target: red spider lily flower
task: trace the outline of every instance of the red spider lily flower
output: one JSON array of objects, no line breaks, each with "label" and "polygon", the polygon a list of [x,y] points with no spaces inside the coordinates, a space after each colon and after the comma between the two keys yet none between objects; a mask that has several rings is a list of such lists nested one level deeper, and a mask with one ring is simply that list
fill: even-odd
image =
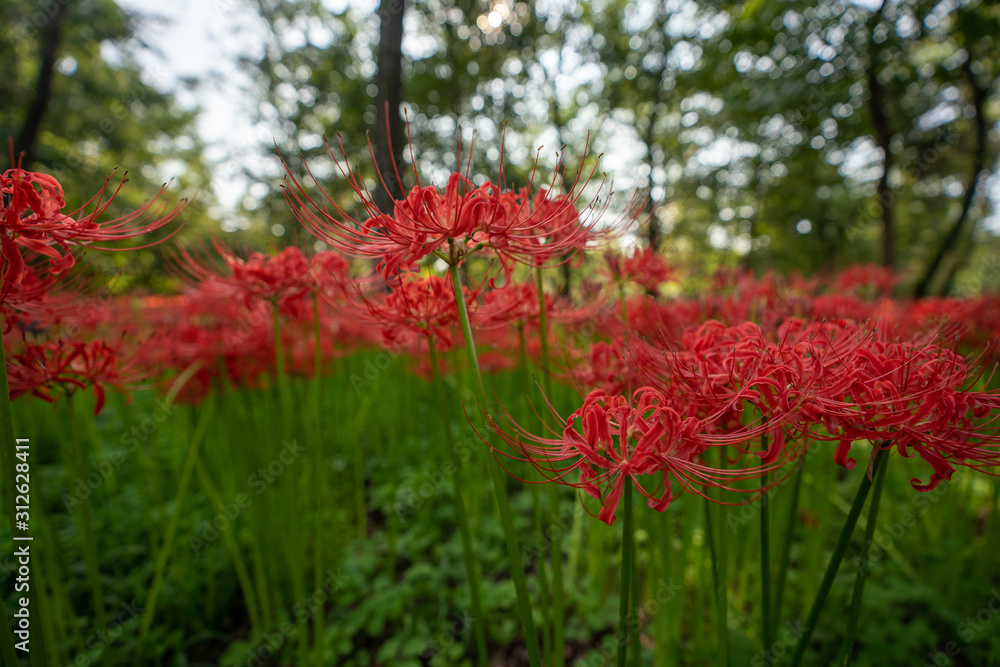
[{"label": "red spider lily flower", "polygon": [[[257,387],[264,376],[274,370],[272,313],[269,303],[258,300],[249,309],[242,302],[215,292],[192,288],[184,295],[168,303],[161,309],[143,311],[143,316],[153,330],[170,330],[170,335],[160,340],[158,345],[148,345],[141,349],[142,366],[159,371],[168,368],[183,370],[196,363],[201,366],[188,398],[199,399],[201,394],[193,390],[199,387],[206,389],[225,374],[225,381],[237,386]],[[290,327],[284,327],[283,340],[288,341]]]},{"label": "red spider lily flower", "polygon": [[[472,323],[477,329],[489,329],[507,326],[513,323],[533,323],[539,320],[540,308],[536,285],[532,283],[518,282],[507,284],[500,288],[487,291],[475,312]],[[546,293],[545,300],[547,312],[552,312],[553,299]]]},{"label": "red spider lily flower", "polygon": [[348,260],[335,251],[326,250],[313,255],[309,260],[311,283],[316,292],[328,300],[336,302],[341,301],[346,297],[351,286],[355,284],[350,275],[351,268]]},{"label": "red spider lily flower", "polygon": [[[567,419],[561,434],[553,432],[554,437],[537,436],[518,425],[507,413],[502,416],[502,423],[488,418],[489,428],[497,433],[514,452],[509,458],[529,462],[549,480],[580,489],[603,503],[597,518],[611,525],[626,483],[632,483],[647,500],[648,507],[664,512],[680,490],[705,495],[701,487],[715,487],[743,493],[760,493],[762,489],[738,488],[732,484],[757,478],[780,468],[791,460],[793,456],[785,456],[767,465],[760,465],[758,460],[746,468],[720,469],[706,464],[704,458],[709,449],[736,445],[760,437],[765,431],[761,428],[747,428],[731,433],[712,433],[712,418],[705,420],[681,415],[667,396],[650,387],[644,387],[633,393],[633,401],[595,389],[586,397],[582,406]],[[658,476],[661,482],[643,483],[639,476]],[[577,472],[580,481],[572,481]]]},{"label": "red spider lily flower", "polygon": [[603,182],[598,189],[598,194],[580,211],[576,206],[589,177],[582,187],[578,180],[571,184],[569,194],[558,194],[555,182],[540,190],[532,197],[530,187],[505,192],[500,196],[506,213],[492,220],[488,229],[480,234],[480,239],[488,238],[490,247],[497,253],[503,266],[507,268],[507,261],[512,260],[531,267],[540,268],[557,266],[567,263],[582,264],[585,249],[606,245],[616,238],[626,226],[625,221],[631,220],[638,200],[634,197],[617,222],[601,226],[597,225],[610,205],[610,197],[604,198],[604,204],[600,204],[600,194],[604,187]]},{"label": "red spider lily flower", "polygon": [[437,349],[444,351],[451,348],[453,337],[453,332],[459,323],[459,314],[450,282],[438,276],[416,276],[408,275],[379,299],[366,296],[361,297],[370,318],[381,326],[385,342],[394,346],[406,347],[433,338]]},{"label": "red spider lily flower", "polygon": [[664,258],[651,248],[647,247],[641,250],[636,250],[628,254],[608,251],[604,254],[610,276],[615,283],[620,284],[633,283],[652,293],[656,292],[662,284],[676,280],[674,268],[668,264]]},{"label": "red spider lily flower", "polygon": [[[249,308],[239,300],[221,294],[210,287],[189,288],[183,295],[135,297],[110,300],[95,312],[111,318],[117,328],[127,327],[130,338],[140,339],[169,330],[169,336],[159,336],[154,344],[142,345],[136,351],[135,367],[158,374],[167,369],[182,371],[197,363],[200,368],[185,389],[181,400],[198,401],[213,387],[238,386],[256,387],[265,385],[274,372],[274,345],[271,304],[259,299]],[[381,334],[357,319],[344,317],[321,302],[320,315],[322,358],[328,360],[377,342]],[[281,328],[290,372],[303,375],[311,374],[315,369],[315,316],[313,305],[306,300],[298,300],[304,307],[294,311]],[[76,318],[65,317],[65,322],[75,322]]]},{"label": "red spider lily flower", "polygon": [[610,395],[620,394],[631,384],[635,387],[637,376],[636,369],[631,365],[619,339],[611,342],[600,341],[592,344],[581,354],[570,355],[565,370],[560,373],[562,377],[571,380],[580,390],[584,387],[595,387]]},{"label": "red spider lily flower", "polygon": [[[509,282],[489,290],[481,290],[482,296],[471,315],[473,327],[478,331],[487,332],[516,324],[525,325],[525,331],[537,331],[537,325],[540,319],[540,308],[536,282]],[[572,328],[585,328],[594,334],[594,323],[601,323],[608,315],[608,305],[600,294],[588,303],[578,306],[565,297],[557,297],[545,292],[544,299],[548,321]],[[497,337],[503,336],[506,332],[500,332]]]},{"label": "red spider lily flower", "polygon": [[[684,332],[678,344],[660,347],[639,341],[631,347],[630,367],[644,369],[643,381],[670,395],[680,413],[703,418],[713,414],[714,428],[724,433],[741,427],[745,404],[754,406],[767,425],[770,447],[759,455],[766,464],[781,455],[790,440],[807,439],[839,442],[833,460],[849,469],[853,464],[848,452],[854,441],[893,442],[904,452],[915,451],[941,472],[940,458],[951,458],[949,438],[974,434],[980,444],[973,454],[984,465],[992,459],[993,435],[967,422],[956,432],[957,419],[935,424],[936,433],[929,431],[926,402],[940,396],[949,405],[964,403],[955,393],[967,374],[959,358],[934,350],[926,345],[890,343],[879,340],[876,330],[848,322],[791,320],[779,330],[777,343],[767,339],[762,330],[751,322],[731,328],[714,321]],[[905,430],[920,431],[920,436],[906,437]],[[922,414],[916,403],[925,404]]]},{"label": "red spider lily flower", "polygon": [[[704,306],[697,299],[675,299],[664,301],[645,293],[627,298],[626,307],[630,337],[636,337],[651,341],[677,341],[685,329],[698,326],[704,319]],[[622,325],[620,316],[616,315],[605,323],[604,331],[609,335],[619,335]]]},{"label": "red spider lily flower", "polygon": [[271,257],[260,253],[253,253],[243,262],[230,255],[225,258],[232,272],[230,283],[245,300],[262,299],[270,301],[290,300],[305,294],[309,288],[310,266],[306,259],[298,248],[290,245]]},{"label": "red spider lily flower", "polygon": [[925,491],[935,488],[940,481],[950,479],[957,465],[978,468],[1000,464],[1000,437],[989,424],[978,424],[998,403],[995,392],[963,392],[962,387],[968,380],[969,367],[965,358],[939,346],[877,341],[859,350],[852,361],[851,381],[837,414],[838,428],[829,437],[839,441],[836,457],[838,463],[850,469],[854,464],[848,453],[852,442],[863,440],[890,444],[903,456],[917,455],[934,469],[928,483],[910,480],[916,490]]},{"label": "red spider lily flower", "polygon": [[205,252],[201,257],[184,248],[180,248],[176,263],[183,272],[201,282],[203,289],[227,297],[236,299],[250,309],[261,300],[285,305],[301,298],[311,290],[314,284],[314,269],[298,248],[290,245],[273,256],[254,251],[246,260],[239,257],[219,243],[214,243],[215,257]]},{"label": "red spider lily flower", "polygon": [[20,283],[12,286],[0,308],[3,317],[5,333],[11,331],[15,326],[28,335],[45,331],[63,338],[74,339],[81,337],[81,333],[94,334],[101,325],[114,322],[116,332],[120,332],[127,317],[124,312],[125,300],[112,298],[111,291],[114,286],[115,277],[108,278],[85,268],[81,270],[73,270],[69,276],[54,276],[46,271],[37,271],[33,265],[27,265]]},{"label": "red spider lily flower", "polygon": [[[485,374],[495,374],[516,369],[519,365],[518,352],[512,349],[511,336],[505,336],[503,341],[506,345],[483,349],[478,358],[481,371]],[[538,350],[540,344],[533,340],[527,342],[526,349],[528,358],[537,358],[539,354]],[[492,342],[496,343],[500,341],[490,341],[488,336],[481,341],[488,347]],[[480,343],[480,337],[476,337],[477,343]]]},{"label": "red spider lily flower", "polygon": [[[582,225],[574,208],[594,173],[582,181],[579,175],[565,195],[554,194],[553,184],[531,196],[531,184],[518,191],[510,191],[489,181],[476,185],[467,173],[457,170],[449,175],[444,191],[418,183],[402,199],[395,201],[392,212],[379,210],[361,178],[338,158],[328,146],[328,153],[362,202],[364,213],[361,218],[352,217],[324,190],[319,201],[313,199],[285,163],[288,180],[285,198],[297,220],[320,240],[350,256],[378,260],[379,271],[390,282],[402,272],[415,270],[420,261],[433,254],[455,265],[472,253],[486,252],[498,257],[507,277],[514,261],[538,266],[557,256],[562,261],[580,251],[592,237],[591,232],[596,226],[599,200],[596,196],[587,207],[591,224]],[[306,165],[310,178],[318,186],[317,179]],[[501,163],[498,183],[503,183],[503,168]],[[462,164],[460,143],[457,163]]]},{"label": "red spider lily flower", "polygon": [[8,382],[11,400],[30,393],[49,402],[55,402],[52,392],[57,389],[69,392],[90,387],[95,397],[95,416],[101,412],[106,402],[106,390],[111,389],[128,396],[131,386],[142,378],[131,360],[123,360],[115,348],[102,341],[83,342],[79,341],[60,342],[37,345],[28,344],[22,353],[11,356],[7,361]]},{"label": "red spider lily flower", "polygon": [[[810,307],[807,314],[812,317],[818,319],[823,317],[835,319],[848,319],[862,322],[871,319],[874,314],[872,304],[864,301],[852,295],[836,293],[837,294],[821,294],[810,299],[809,303]],[[883,310],[883,316],[888,315]]]},{"label": "red spider lily flower", "polygon": [[[526,265],[537,267],[544,267],[569,261],[582,262],[585,247],[606,240],[611,230],[598,230],[592,225],[582,224],[575,200],[568,195],[551,194],[547,189],[541,189],[532,197],[529,188],[523,188],[519,191],[507,193],[506,201],[511,210],[509,217],[514,226],[533,228],[533,233],[525,237],[526,247],[512,249]],[[544,221],[539,225],[535,225],[535,220]]]},{"label": "red spider lily flower", "polygon": [[[924,492],[950,476],[958,465],[980,469],[1000,463],[1000,438],[991,425],[994,417],[981,424],[998,402],[995,393],[964,392],[961,387],[969,382],[969,363],[952,351],[921,341],[889,342],[878,331],[847,322],[808,322],[793,319],[779,331],[780,343],[769,343],[752,354],[760,360],[755,369],[759,378],[748,382],[745,371],[732,372],[732,380],[721,382],[719,358],[701,347],[698,355],[709,363],[685,377],[683,364],[674,369],[667,384],[672,394],[689,404],[697,404],[697,397],[691,390],[697,378],[715,377],[711,395],[724,396],[739,387],[754,386],[754,394],[748,399],[765,414],[782,414],[787,424],[812,440],[837,442],[833,461],[851,470],[857,462],[849,456],[852,444],[864,441],[893,447],[904,456],[918,455],[934,469],[929,483],[912,480],[913,487]],[[738,363],[740,345],[735,345],[725,356]]]},{"label": "red spider lily flower", "polygon": [[793,346],[785,344],[774,345],[766,341],[760,328],[751,322],[735,327],[727,327],[717,322],[709,322],[698,328],[684,331],[679,344],[660,347],[639,341],[632,346],[630,366],[643,369],[645,382],[670,395],[682,414],[704,418],[711,416],[714,430],[721,432],[741,429],[746,405],[754,406],[760,414],[760,424],[771,438],[767,452],[757,453],[767,464],[782,456],[787,440],[785,430],[794,420],[813,382],[810,366]]},{"label": "red spider lily flower", "polygon": [[48,275],[40,277],[32,266],[24,266],[21,280],[11,285],[0,305],[0,310],[3,314],[3,333],[7,333],[23,319],[28,320],[41,320],[40,314],[48,309],[42,304],[47,300],[59,280],[55,277]]},{"label": "red spider lily flower", "polygon": [[[107,194],[110,176],[101,189],[78,209],[68,214],[62,212],[66,204],[62,188],[55,178],[47,174],[32,172],[16,167],[6,171],[0,177],[0,250],[5,262],[2,290],[4,294],[23,278],[25,265],[21,252],[22,248],[50,259],[50,271],[57,276],[75,264],[70,245],[83,245],[104,250],[114,250],[94,244],[133,238],[156,230],[172,222],[188,204],[185,200],[172,209],[166,210],[156,204],[165,190],[161,189],[157,196],[143,207],[127,215],[103,222],[98,222],[127,181],[124,177],[113,193]],[[85,212],[93,204],[93,211]]]},{"label": "red spider lily flower", "polygon": [[838,292],[872,296],[889,296],[898,282],[898,278],[891,268],[869,264],[852,266],[840,272],[834,280],[834,287]]}]

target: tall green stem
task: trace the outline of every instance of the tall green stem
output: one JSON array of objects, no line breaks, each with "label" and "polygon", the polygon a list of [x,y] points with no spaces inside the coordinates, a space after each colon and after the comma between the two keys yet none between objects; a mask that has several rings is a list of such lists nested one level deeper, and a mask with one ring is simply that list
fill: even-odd
[{"label": "tall green stem", "polygon": [[[542,648],[542,653],[547,663],[552,650],[551,641],[551,620],[549,600],[549,586],[544,553],[538,553],[536,560],[538,591],[537,608],[539,609],[541,620],[539,631]],[[530,492],[533,508],[534,534],[540,538],[543,534],[543,509],[540,491],[537,484],[530,484]]]},{"label": "tall green stem", "polygon": [[[766,653],[773,645],[774,641],[774,621],[771,603],[771,565],[770,542],[769,507],[768,489],[761,497],[760,522],[761,560],[761,584],[763,628],[763,648]],[[768,436],[764,433],[761,437],[761,451],[766,451],[768,447]],[[765,489],[768,483],[768,476],[765,472],[762,478]]]},{"label": "tall green stem", "polygon": [[[314,295],[314,370],[313,385],[314,403],[313,407],[314,419],[314,471],[316,503],[315,510],[313,581],[315,591],[323,590],[324,567],[323,562],[323,515],[325,499],[325,483],[323,449],[323,421],[322,417],[323,401],[323,361],[321,343],[320,299],[318,295]],[[325,613],[321,606],[313,616],[314,654],[315,664],[319,667],[323,666],[324,631]]]},{"label": "tall green stem", "polygon": [[191,479],[194,473],[199,449],[212,415],[215,401],[214,397],[210,396],[203,407],[189,444],[189,448],[173,505],[173,510],[154,568],[154,574],[140,624],[139,642],[140,646],[149,632],[168,563],[183,511],[183,505]]},{"label": "tall green stem", "polygon": [[[252,631],[257,631],[262,627],[256,597],[251,578],[240,548],[232,531],[221,531],[223,543],[233,562],[235,574],[243,593],[251,625]],[[224,502],[200,459],[196,459],[196,470],[203,487],[213,507],[220,508],[224,507]]]},{"label": "tall green stem", "polygon": [[551,397],[551,375],[549,355],[548,336],[548,320],[547,307],[542,276],[542,269],[538,266],[535,271],[537,297],[539,305],[539,326],[541,353],[541,365],[543,377],[543,385],[547,396]]},{"label": "tall green stem", "polygon": [[292,412],[290,389],[287,376],[280,316],[278,301],[273,301],[272,306],[273,330],[277,381],[282,417],[282,422],[287,428]]},{"label": "tall green stem", "polygon": [[[623,329],[622,337],[623,347],[623,355],[627,356],[629,352],[630,337],[626,294],[626,287],[624,282],[618,282],[620,310],[619,314]],[[626,396],[631,402],[632,392],[632,373],[628,371],[626,381]],[[628,359],[626,357],[626,369]]]},{"label": "tall green stem", "polygon": [[[107,626],[107,622],[92,520],[89,504],[86,500],[79,504],[79,517],[82,534],[88,585],[90,589],[94,608],[97,628],[103,631]],[[78,479],[82,480],[86,478],[86,473],[76,409],[72,393],[67,393],[67,406],[73,451],[75,471]]]},{"label": "tall green stem", "polygon": [[[494,463],[489,466],[497,503],[501,517],[512,575],[518,602],[519,613],[525,635],[526,646],[531,667],[541,667],[537,635],[520,551],[513,523],[506,487],[506,479],[498,464]],[[458,267],[453,263],[449,268],[457,307],[462,325],[466,351],[476,387],[477,395],[484,411],[489,404],[478,363],[477,355]]]},{"label": "tall green stem", "polygon": [[792,496],[787,518],[784,540],[778,573],[778,579],[775,591],[773,607],[772,628],[777,627],[781,620],[781,612],[787,575],[790,564],[791,548],[798,516],[798,508],[803,474],[802,465],[794,474],[795,478],[793,485]]},{"label": "tall green stem", "polygon": [[8,515],[13,531],[15,514],[15,499],[14,486],[16,473],[15,464],[15,457],[16,445],[6,369],[6,360],[3,339],[0,335],[0,393],[0,438],[0,464],[2,468],[3,478],[0,482],[0,493],[2,497],[4,510]]},{"label": "tall green stem", "polygon": [[[287,373],[281,324],[279,300],[275,299],[272,303],[274,343],[277,381],[279,397],[282,432],[287,433],[293,432],[293,421],[292,394]],[[302,532],[296,531],[288,534],[282,543],[291,575],[293,594],[297,599],[301,599],[305,592],[305,574],[296,551],[303,546]],[[305,663],[308,650],[306,618],[306,614],[298,614],[296,619],[297,653],[299,665]],[[288,504],[284,512],[291,517],[298,515],[297,499],[299,495],[292,489],[285,499]]]},{"label": "tall green stem", "polygon": [[11,631],[10,617],[7,612],[2,589],[0,592],[0,622],[3,626],[0,626],[0,655],[3,659],[3,664],[15,666],[19,664],[15,651],[14,638]]},{"label": "tall green stem", "polygon": [[377,393],[369,387],[365,395],[361,396],[360,391],[356,389],[357,403],[354,410],[353,438],[350,442],[353,459],[354,489],[354,498],[358,535],[359,539],[366,539],[368,534],[365,480],[365,451],[362,445],[362,428],[366,425],[367,416],[372,406]]},{"label": "tall green stem", "polygon": [[[549,600],[549,589],[546,564],[544,558],[538,558],[537,563],[539,589],[538,602],[541,615],[541,625],[540,629],[543,655],[547,662],[552,654],[551,638],[552,628]],[[524,384],[526,400],[532,394],[524,322],[518,321],[517,326],[519,346],[520,369]],[[530,489],[532,501],[535,535],[540,536],[544,535],[543,508],[540,496],[539,484],[531,484]],[[544,477],[538,475],[540,481],[545,481]]]},{"label": "tall green stem", "polygon": [[[0,494],[2,498],[4,511],[8,516],[13,534],[15,511],[15,495],[13,487],[16,475],[14,460],[15,446],[15,439],[6,370],[6,361],[2,337],[0,335],[0,470],[4,478],[0,481]],[[4,664],[18,665],[14,645],[14,639],[5,606],[2,591],[0,591],[0,622],[4,623],[0,629],[0,651]]]},{"label": "tall green stem", "polygon": [[725,667],[729,665],[728,644],[728,599],[726,587],[724,553],[721,547],[723,543],[723,536],[719,530],[719,548],[715,544],[716,533],[713,516],[715,506],[709,497],[705,494],[706,540],[709,545],[713,586],[717,617],[716,622],[716,631],[718,636],[719,664]]},{"label": "tall green stem", "polygon": [[[799,667],[806,651],[820,613],[832,586],[834,579],[847,548],[870,489],[872,485],[872,481],[868,474],[864,474],[862,480],[845,522],[817,593],[809,613],[803,633],[799,639],[792,660],[792,667]],[[877,473],[884,459],[889,454],[887,449],[877,449],[873,465],[873,473]]]},{"label": "tall green stem", "polygon": [[[552,613],[553,633],[552,666],[561,667],[565,664],[565,610],[563,564],[562,528],[555,524],[551,533],[552,589]],[[541,349],[541,364],[543,379],[543,384],[548,400],[552,400],[551,373],[548,339],[548,316],[541,267],[536,267],[536,289],[539,306],[539,326]],[[548,505],[553,522],[557,522],[559,514],[559,487],[554,484],[548,484]]]},{"label": "tall green stem", "polygon": [[[4,474],[0,482],[0,489],[4,502],[4,509],[8,516],[12,535],[15,531],[16,494],[14,487],[16,480],[15,454],[16,450],[16,443],[6,370],[6,360],[2,337],[0,333],[0,473]],[[5,608],[0,613],[0,620],[4,623],[0,630],[0,654],[6,662],[16,666],[16,657],[9,661],[14,653],[14,639]],[[44,637],[42,641],[35,641],[31,646],[29,656],[31,665],[45,667],[48,663],[48,654]],[[29,592],[29,613],[45,614],[47,610],[40,608],[38,590],[41,580],[34,572],[31,576]],[[4,602],[0,595],[0,606]]]},{"label": "tall green stem", "polygon": [[[663,584],[673,586],[674,572],[674,530],[672,524],[675,518],[670,512],[661,517],[654,517],[653,521],[659,558],[656,562],[657,568],[657,580]],[[672,622],[677,605],[671,604],[664,604],[657,614],[654,622],[657,626],[655,643],[657,667],[665,667],[678,662],[678,656],[674,649],[676,643],[672,630]]]},{"label": "tall green stem", "polygon": [[641,629],[638,611],[638,603],[640,594],[638,565],[639,561],[637,544],[635,540],[636,527],[638,516],[634,515],[632,533],[632,557],[630,566],[631,572],[630,582],[631,590],[630,616],[631,620],[631,636],[632,650],[631,659],[632,667],[641,667]]},{"label": "tall green stem", "polygon": [[857,629],[861,608],[861,603],[870,563],[871,546],[873,541],[879,507],[887,469],[886,457],[882,457],[881,462],[875,473],[875,478],[865,531],[864,540],[854,587],[843,647],[841,664],[845,666],[849,664]]},{"label": "tall green stem", "polygon": [[461,483],[462,477],[461,462],[455,450],[452,429],[451,412],[440,370],[440,366],[435,348],[435,342],[432,336],[429,341],[430,356],[434,380],[445,428],[446,457],[455,469],[454,480],[454,500],[459,521],[464,563],[474,615],[477,620],[473,628],[477,651],[478,666],[487,667],[489,659],[487,647],[485,630],[487,622],[481,600],[479,576],[467,510],[462,492]]},{"label": "tall green stem", "polygon": [[[633,605],[630,605],[630,593],[632,589],[633,569],[635,564],[634,553],[633,505],[632,499],[633,491],[631,480],[626,478],[622,501],[623,511],[623,526],[621,556],[621,571],[619,609],[618,656],[617,667],[626,667],[627,663],[630,631],[630,612]],[[637,622],[637,618],[633,616],[632,621]]]}]

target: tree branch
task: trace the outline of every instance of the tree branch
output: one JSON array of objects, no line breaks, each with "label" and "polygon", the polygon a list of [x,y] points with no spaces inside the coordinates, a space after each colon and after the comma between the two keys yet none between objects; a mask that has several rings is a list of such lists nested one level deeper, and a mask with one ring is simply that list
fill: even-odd
[{"label": "tree branch", "polygon": [[376,167],[382,172],[389,193],[379,186],[375,193],[375,202],[381,211],[391,212],[394,199],[401,199],[403,195],[403,184],[397,181],[393,163],[401,167],[406,140],[399,114],[402,101],[402,54],[403,22],[406,0],[381,0],[378,12],[381,21],[376,82],[378,90],[376,107],[375,156]]},{"label": "tree branch", "polygon": [[892,268],[895,261],[895,225],[893,207],[893,196],[889,187],[889,174],[893,164],[893,157],[891,151],[891,144],[893,133],[889,119],[885,109],[885,93],[882,85],[878,78],[878,50],[875,48],[873,34],[885,7],[884,1],[878,10],[869,21],[869,59],[867,77],[869,93],[868,106],[876,136],[877,142],[883,153],[883,172],[877,184],[877,198],[880,208],[883,229],[882,248],[882,265]]},{"label": "tree branch", "polygon": [[980,85],[971,67],[971,53],[963,65],[963,72],[972,91],[973,120],[975,139],[973,158],[959,214],[946,233],[913,292],[915,298],[923,298],[930,293],[931,285],[946,256],[954,249],[960,238],[976,195],[977,188],[980,177],[985,168],[987,141],[987,127],[983,120],[983,111],[991,88],[995,80],[986,86]]},{"label": "tree branch", "polygon": [[71,0],[55,3],[55,10],[45,27],[40,46],[40,55],[41,61],[35,85],[35,96],[29,108],[16,144],[16,152],[24,154],[22,165],[26,170],[34,158],[35,148],[42,123],[50,102],[54,72],[61,40],[63,23]]}]

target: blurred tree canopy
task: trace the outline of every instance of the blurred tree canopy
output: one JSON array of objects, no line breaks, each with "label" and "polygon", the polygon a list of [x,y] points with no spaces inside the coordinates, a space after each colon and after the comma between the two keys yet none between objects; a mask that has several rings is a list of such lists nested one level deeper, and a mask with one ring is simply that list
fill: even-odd
[{"label": "blurred tree canopy", "polygon": [[[1000,179],[997,174],[1000,104],[1000,6],[985,0],[839,0],[730,3],[713,0],[239,0],[266,25],[263,48],[240,63],[250,78],[251,119],[273,129],[274,140],[242,164],[252,185],[237,216],[255,222],[249,238],[296,227],[280,194],[284,173],[278,151],[298,175],[305,155],[316,178],[348,205],[353,194],[323,145],[327,137],[338,160],[342,139],[346,158],[373,192],[380,192],[376,163],[394,196],[400,195],[391,164],[397,162],[405,190],[415,185],[413,161],[423,182],[438,182],[472,151],[474,173],[496,177],[501,159],[507,183],[546,182],[560,155],[570,177],[596,163],[615,177],[614,189],[647,188],[647,211],[657,205],[647,238],[680,263],[709,268],[722,264],[809,274],[858,262],[882,263],[903,272],[905,290],[920,296],[1000,287]],[[123,11],[111,0],[7,0],[0,43],[8,74],[0,82],[0,127],[26,149],[34,165],[54,172],[72,193],[92,193],[116,164],[131,171],[123,202],[134,205],[148,199],[170,174],[201,192],[189,216],[204,222],[204,209],[213,199],[192,112],[146,82],[134,56],[139,17]],[[283,242],[304,238],[297,230]]]},{"label": "blurred tree canopy", "polygon": [[[983,224],[990,214],[989,188],[996,192],[1000,6],[986,2],[824,1],[820,2],[596,1],[431,0],[406,5],[399,91],[421,173],[433,175],[455,164],[459,127],[476,130],[478,172],[496,174],[501,126],[506,130],[505,174],[525,179],[540,144],[542,165],[550,166],[561,145],[572,172],[588,140],[625,187],[649,186],[651,200],[661,203],[649,240],[685,258],[808,273],[858,262],[882,263],[904,272],[907,288],[920,296],[998,283],[995,211],[990,231]],[[259,0],[256,5],[271,27],[272,38],[264,60],[245,63],[253,71],[263,111],[281,123],[280,147],[285,157],[305,153],[327,187],[344,194],[344,183],[318,149],[324,137],[342,133],[349,158],[375,186],[372,159],[362,131],[370,130],[375,153],[383,139],[379,70],[380,5],[346,2],[332,9],[318,0]],[[288,218],[276,193],[281,177],[269,181],[267,215]],[[410,155],[396,147],[399,159],[408,164]]]},{"label": "blurred tree canopy", "polygon": [[[141,18],[120,8],[113,0],[53,0],[41,3],[30,0],[5,0],[0,28],[0,62],[4,63],[4,76],[0,78],[0,136],[13,138],[15,152],[23,155],[26,169],[54,174],[65,190],[68,212],[80,206],[98,191],[113,171],[112,189],[127,172],[128,181],[107,213],[108,217],[131,212],[154,198],[162,185],[170,181],[163,203],[175,206],[182,197],[197,196],[181,217],[188,223],[187,235],[218,228],[204,213],[213,200],[207,166],[202,158],[203,145],[195,130],[196,111],[180,109],[172,96],[147,83],[134,54],[143,46],[135,39]],[[88,258],[107,272],[119,272],[132,282],[147,283],[159,273],[160,257],[154,250],[131,253],[89,253]],[[169,234],[172,228],[159,231],[160,236]]]}]

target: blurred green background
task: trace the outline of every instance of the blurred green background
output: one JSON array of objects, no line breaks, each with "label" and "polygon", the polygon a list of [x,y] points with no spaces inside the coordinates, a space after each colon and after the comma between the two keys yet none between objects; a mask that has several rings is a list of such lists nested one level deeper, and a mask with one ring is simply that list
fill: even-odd
[{"label": "blurred green background", "polygon": [[[412,157],[425,181],[434,182],[455,165],[460,126],[467,141],[476,130],[473,171],[494,178],[498,171],[501,126],[506,129],[505,173],[511,183],[524,182],[540,146],[540,179],[546,179],[561,145],[570,173],[599,153],[616,189],[648,188],[650,204],[660,202],[650,236],[679,262],[804,272],[868,262],[892,265],[904,274],[900,294],[972,293],[1000,285],[997,158],[1000,7],[988,2],[669,2],[459,0],[405,1],[233,0],[165,5],[140,0],[68,0],[3,0],[0,27],[0,134],[9,135],[32,169],[52,172],[63,182],[72,208],[91,195],[115,167],[130,172],[120,211],[149,199],[166,180],[174,197],[198,195],[187,213],[186,242],[225,229],[239,245],[278,246],[303,239],[280,194],[283,173],[276,146],[302,175],[301,152],[333,192],[351,196],[322,147],[324,137],[342,136],[348,157],[375,187],[374,161],[390,172],[383,111],[388,103],[394,146],[407,189],[414,184]],[[206,94],[215,89],[233,97],[233,131],[206,139],[198,121],[212,110]],[[158,251],[98,258],[107,267],[116,261],[133,282],[157,286]],[[228,63],[211,51],[200,26],[210,24],[241,42]],[[175,71],[178,49],[192,61],[214,59],[201,70]],[[401,116],[407,116],[414,151],[408,151]]]}]

